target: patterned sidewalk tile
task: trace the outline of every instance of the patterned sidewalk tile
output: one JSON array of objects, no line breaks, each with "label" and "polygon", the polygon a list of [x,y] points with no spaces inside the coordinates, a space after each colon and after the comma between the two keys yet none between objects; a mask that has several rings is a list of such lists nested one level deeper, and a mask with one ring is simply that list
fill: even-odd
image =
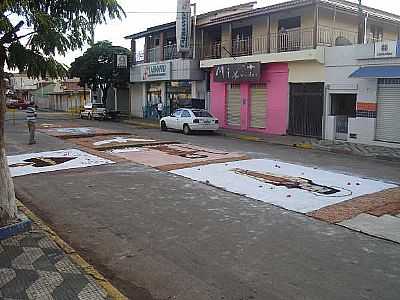
[{"label": "patterned sidewalk tile", "polygon": [[0,299],[26,299],[30,300],[37,299],[65,299],[98,300],[108,299],[105,291],[98,285],[94,279],[83,272],[80,267],[74,264],[57,245],[42,232],[34,229],[31,232],[25,233],[0,242]]},{"label": "patterned sidewalk tile", "polygon": [[400,148],[395,148],[380,146],[368,145],[351,143],[347,142],[342,142],[336,141],[334,142],[330,141],[323,140],[319,141],[313,141],[313,146],[320,149],[333,151],[351,153],[371,157],[381,157],[395,159],[400,159]]},{"label": "patterned sidewalk tile", "polygon": [[354,218],[363,213],[367,213],[371,215],[379,217],[386,214],[395,216],[400,213],[400,188],[395,188],[352,199],[348,201],[325,207],[307,214],[309,216],[331,223],[339,223]]}]

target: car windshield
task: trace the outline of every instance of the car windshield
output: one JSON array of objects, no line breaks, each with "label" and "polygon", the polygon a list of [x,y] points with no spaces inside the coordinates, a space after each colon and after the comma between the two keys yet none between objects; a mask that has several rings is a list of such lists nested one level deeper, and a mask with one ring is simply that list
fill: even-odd
[{"label": "car windshield", "polygon": [[194,115],[197,117],[207,117],[212,118],[213,116],[208,112],[204,110],[193,110]]}]

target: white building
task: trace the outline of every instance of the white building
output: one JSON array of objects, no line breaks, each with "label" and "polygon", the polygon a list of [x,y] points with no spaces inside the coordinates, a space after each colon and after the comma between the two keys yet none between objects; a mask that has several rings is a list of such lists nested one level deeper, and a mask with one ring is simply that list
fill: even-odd
[{"label": "white building", "polygon": [[330,140],[342,140],[354,143],[400,147],[400,42],[390,41],[392,42],[378,42],[374,44],[355,45],[329,48],[325,48],[325,74],[326,78],[325,109],[325,131],[324,138]]}]

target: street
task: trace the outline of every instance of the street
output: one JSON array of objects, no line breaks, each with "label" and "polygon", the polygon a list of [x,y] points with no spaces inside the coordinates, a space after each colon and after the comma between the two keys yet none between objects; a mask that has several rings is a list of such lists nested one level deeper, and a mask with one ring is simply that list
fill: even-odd
[{"label": "street", "polygon": [[[35,212],[130,299],[230,299],[234,300],[249,299],[398,299],[400,292],[400,247],[398,243],[360,233],[341,226],[320,221],[295,211],[285,209],[185,177],[124,159],[118,159],[115,163],[15,177],[16,194],[24,204]],[[72,119],[68,114],[39,113],[38,124],[66,127],[93,127],[127,133],[148,139],[173,141],[221,151],[240,153],[254,159],[267,159],[350,175],[396,185],[400,184],[400,162],[381,160],[356,156],[239,140],[219,135],[196,134],[187,136],[177,132],[167,132],[119,123]],[[27,145],[28,136],[23,114],[17,113],[17,120],[14,125],[9,114],[6,123],[6,150],[8,156],[66,149],[88,150],[71,139],[61,139],[39,131],[37,145]]]}]

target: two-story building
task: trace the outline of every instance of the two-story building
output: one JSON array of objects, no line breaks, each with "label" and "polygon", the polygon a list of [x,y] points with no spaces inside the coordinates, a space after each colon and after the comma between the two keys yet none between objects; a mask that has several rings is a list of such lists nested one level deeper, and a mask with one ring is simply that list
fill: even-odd
[{"label": "two-story building", "polygon": [[326,79],[325,60],[325,48],[332,47],[339,57],[342,48],[337,46],[367,43],[385,40],[397,40],[399,36],[400,17],[389,13],[341,0],[296,0],[213,19],[204,24],[200,22],[198,26],[201,31],[202,57],[200,65],[210,76],[210,110],[219,119],[222,127],[276,134],[289,134],[322,138],[324,130],[325,83]]},{"label": "two-story building", "polygon": [[[164,115],[168,114],[178,108],[193,105],[201,107],[206,107],[208,103],[207,84],[207,73],[200,69],[201,50],[199,46],[200,38],[200,30],[193,27],[191,46],[189,53],[182,54],[177,52],[176,27],[176,21],[166,24],[149,28],[145,31],[125,37],[131,40],[131,48],[134,56],[130,77],[130,90],[131,114],[138,117],[157,118],[157,105],[162,102],[164,110]],[[205,23],[216,16],[221,17],[250,10],[254,7],[255,1],[204,14],[197,16],[196,21]],[[144,51],[138,51],[136,45],[138,39],[144,39]],[[197,43],[193,42],[195,35]]]},{"label": "two-story building", "polygon": [[[220,120],[221,127],[272,134],[286,134],[322,138],[329,138],[333,134],[329,128],[340,123],[328,118],[333,113],[326,108],[333,102],[327,95],[333,86],[331,80],[331,59],[326,57],[345,57],[349,53],[344,46],[361,45],[374,48],[379,42],[386,41],[394,42],[400,39],[400,16],[342,0],[295,0],[260,8],[254,8],[254,2],[202,15],[197,18],[195,57],[180,57],[176,51],[175,22],[151,28],[144,32],[127,37],[132,39],[132,50],[137,53],[134,39],[145,37],[145,52],[131,69],[131,114],[145,118],[161,99],[169,112],[186,103],[184,99],[205,98],[206,108]],[[342,81],[351,81],[347,72],[335,74],[342,77]],[[356,101],[362,103],[362,96],[357,96]],[[333,112],[337,117],[339,112]]]}]

